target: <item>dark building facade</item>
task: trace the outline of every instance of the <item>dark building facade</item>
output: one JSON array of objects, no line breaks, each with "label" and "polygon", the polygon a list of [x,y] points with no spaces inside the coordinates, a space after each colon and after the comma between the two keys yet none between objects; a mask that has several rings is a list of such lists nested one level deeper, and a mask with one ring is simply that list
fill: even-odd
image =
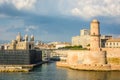
[{"label": "dark building facade", "polygon": [[38,63],[42,61],[42,51],[32,50],[0,50],[0,65],[27,65],[34,64]]}]

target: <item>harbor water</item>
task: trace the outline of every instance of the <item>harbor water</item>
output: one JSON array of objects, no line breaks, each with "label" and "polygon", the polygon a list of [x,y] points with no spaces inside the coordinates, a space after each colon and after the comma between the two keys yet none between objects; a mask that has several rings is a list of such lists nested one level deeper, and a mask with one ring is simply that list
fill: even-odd
[{"label": "harbor water", "polygon": [[56,67],[55,63],[45,63],[47,64],[42,64],[42,65],[34,69],[33,71],[29,72],[1,72],[0,75],[0,80],[120,80],[120,72],[118,71],[103,72],[97,71],[81,71],[69,69],[68,68]]}]

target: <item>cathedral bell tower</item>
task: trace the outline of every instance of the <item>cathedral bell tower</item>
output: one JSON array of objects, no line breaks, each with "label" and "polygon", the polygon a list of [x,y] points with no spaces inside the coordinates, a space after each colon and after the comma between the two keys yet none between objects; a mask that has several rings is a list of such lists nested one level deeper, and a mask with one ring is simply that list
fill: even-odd
[{"label": "cathedral bell tower", "polygon": [[22,38],[21,39],[21,34],[19,32],[18,35],[16,37],[17,42],[21,42]]}]

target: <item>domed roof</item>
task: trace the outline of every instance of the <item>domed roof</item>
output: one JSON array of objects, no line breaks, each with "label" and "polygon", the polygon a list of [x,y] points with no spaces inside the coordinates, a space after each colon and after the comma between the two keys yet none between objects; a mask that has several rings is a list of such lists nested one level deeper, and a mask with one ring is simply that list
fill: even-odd
[{"label": "domed roof", "polygon": [[93,19],[92,22],[98,22],[98,23],[100,22],[96,19]]}]

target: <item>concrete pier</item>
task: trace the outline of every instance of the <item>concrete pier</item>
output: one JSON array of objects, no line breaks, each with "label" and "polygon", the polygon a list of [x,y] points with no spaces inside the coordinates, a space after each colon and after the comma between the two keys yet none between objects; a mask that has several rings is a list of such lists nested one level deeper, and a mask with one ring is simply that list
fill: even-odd
[{"label": "concrete pier", "polygon": [[0,65],[0,72],[30,72],[28,71],[32,70],[33,66],[34,65]]},{"label": "concrete pier", "polygon": [[40,63],[28,65],[0,65],[0,72],[28,72],[32,71],[34,67],[39,66],[42,64],[47,63],[45,62],[40,62]]}]

